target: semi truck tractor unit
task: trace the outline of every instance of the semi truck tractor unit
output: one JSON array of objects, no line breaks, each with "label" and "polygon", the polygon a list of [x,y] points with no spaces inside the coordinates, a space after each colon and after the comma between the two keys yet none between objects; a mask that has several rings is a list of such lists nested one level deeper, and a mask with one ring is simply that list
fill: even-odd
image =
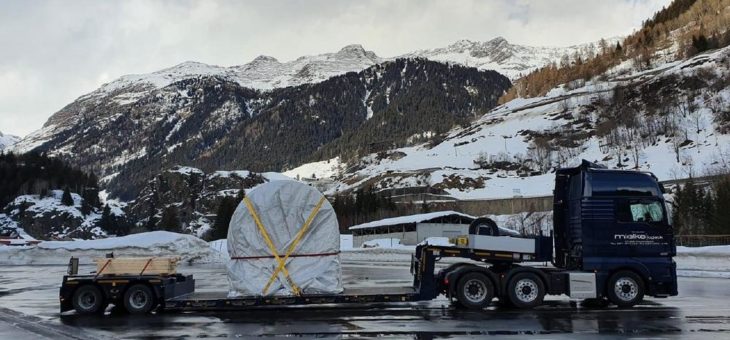
[{"label": "semi truck tractor unit", "polygon": [[[131,273],[127,275],[78,275],[75,264],[70,266],[69,274],[64,276],[60,291],[61,311],[75,310],[79,313],[96,313],[105,309],[108,304],[123,306],[132,313],[146,313],[155,309],[174,311],[237,310],[263,306],[408,302],[431,300],[443,295],[459,308],[483,309],[497,299],[505,306],[528,309],[541,305],[546,295],[566,295],[573,299],[605,299],[620,307],[632,307],[648,296],[660,298],[677,295],[676,265],[673,260],[676,251],[671,224],[663,196],[663,188],[652,173],[623,170],[611,170],[584,160],[580,166],[556,170],[553,210],[553,228],[538,235],[517,237],[501,235],[495,222],[487,218],[478,218],[471,223],[468,234],[453,238],[450,246],[424,243],[416,247],[411,263],[412,285],[405,287],[345,288],[341,294],[296,294],[284,296],[241,296],[229,299],[226,293],[194,292],[195,282],[192,276],[177,273],[166,275],[147,275]],[[465,260],[439,269],[435,264],[447,257]]]}]

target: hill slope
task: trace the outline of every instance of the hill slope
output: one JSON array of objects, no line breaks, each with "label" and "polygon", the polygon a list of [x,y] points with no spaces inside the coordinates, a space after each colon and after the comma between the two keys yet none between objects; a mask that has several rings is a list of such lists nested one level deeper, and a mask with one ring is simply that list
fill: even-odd
[{"label": "hill slope", "polygon": [[[714,169],[730,169],[730,48],[726,47],[685,60],[661,64],[649,70],[638,71],[621,64],[605,75],[574,89],[562,86],[553,89],[547,95],[528,99],[516,99],[489,112],[468,127],[453,129],[441,143],[392,149],[383,155],[373,154],[337,168],[349,170],[335,172],[329,193],[341,192],[366,186],[382,189],[428,186],[445,191],[457,198],[495,198],[499,197],[549,195],[552,189],[554,168],[574,164],[582,159],[599,162],[613,168],[630,168],[654,172],[662,180],[700,176]],[[318,172],[310,165],[304,165],[305,173]],[[300,168],[289,171],[290,175],[297,175]]]}]

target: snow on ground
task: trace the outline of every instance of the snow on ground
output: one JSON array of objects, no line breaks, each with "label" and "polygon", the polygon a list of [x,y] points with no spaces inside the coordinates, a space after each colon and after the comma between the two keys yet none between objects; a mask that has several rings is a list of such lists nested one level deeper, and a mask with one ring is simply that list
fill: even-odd
[{"label": "snow on ground", "polygon": [[303,178],[311,179],[318,178],[330,178],[335,176],[340,173],[343,168],[346,164],[340,162],[340,158],[336,157],[331,159],[317,162],[307,163],[296,168],[284,172],[283,174],[292,178],[302,179]]},{"label": "snow on ground", "polygon": [[107,239],[66,241],[44,241],[35,246],[0,246],[0,264],[22,265],[35,264],[66,264],[71,256],[80,258],[80,263],[84,264],[93,263],[93,258],[100,258],[111,252],[117,257],[181,256],[184,262],[221,262],[220,254],[211,250],[206,242],[194,236],[163,231],[155,231]]}]

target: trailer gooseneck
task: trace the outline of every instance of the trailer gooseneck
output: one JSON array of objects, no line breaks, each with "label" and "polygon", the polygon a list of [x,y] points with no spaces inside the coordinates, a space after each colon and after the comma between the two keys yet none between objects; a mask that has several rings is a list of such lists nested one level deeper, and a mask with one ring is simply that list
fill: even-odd
[{"label": "trailer gooseneck", "polygon": [[[195,293],[193,275],[80,275],[70,266],[69,275],[64,276],[60,292],[61,311],[75,310],[79,313],[98,313],[110,303],[122,306],[132,313],[146,313],[156,308],[175,311],[239,310],[253,307],[320,304],[408,302],[431,300],[442,294],[459,307],[479,310],[489,305],[495,297],[506,304],[519,308],[532,308],[540,305],[546,295],[565,295],[579,299],[604,298],[621,307],[630,307],[642,301],[644,296],[663,297],[677,295],[676,266],[672,258],[677,253],[661,187],[653,174],[633,171],[609,170],[584,161],[581,166],[557,170],[554,193],[553,228],[550,236],[519,237],[501,236],[495,222],[481,217],[470,225],[469,234],[454,239],[455,246],[420,245],[416,248],[411,267],[413,286],[394,288],[347,289],[339,294],[286,296],[254,296],[227,298],[225,293],[215,294]],[[435,264],[444,257],[455,257],[473,261],[453,264],[437,272]],[[533,265],[540,262],[551,262],[552,266]]]}]

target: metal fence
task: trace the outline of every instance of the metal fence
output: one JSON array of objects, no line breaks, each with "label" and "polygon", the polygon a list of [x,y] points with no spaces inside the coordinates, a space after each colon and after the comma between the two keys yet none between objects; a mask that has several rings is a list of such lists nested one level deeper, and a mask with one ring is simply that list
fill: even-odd
[{"label": "metal fence", "polygon": [[730,235],[676,235],[675,237],[677,246],[681,246],[696,247],[705,246],[726,245],[730,245]]}]

